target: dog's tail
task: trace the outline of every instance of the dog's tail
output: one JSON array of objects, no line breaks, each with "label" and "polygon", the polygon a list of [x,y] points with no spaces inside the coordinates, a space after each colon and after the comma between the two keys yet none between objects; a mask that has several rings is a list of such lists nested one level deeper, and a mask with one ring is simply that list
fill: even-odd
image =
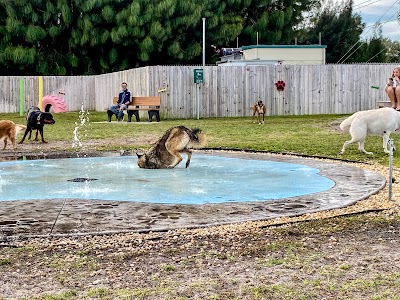
[{"label": "dog's tail", "polygon": [[349,131],[351,124],[352,123],[354,118],[354,113],[353,115],[347,118],[343,121],[342,122],[340,125],[341,130],[347,132]]},{"label": "dog's tail", "polygon": [[26,129],[27,127],[27,126],[19,124],[16,124],[15,126],[16,134],[17,134],[22,131]]},{"label": "dog's tail", "polygon": [[192,148],[199,148],[203,147],[206,143],[206,136],[204,132],[200,129],[199,128],[195,128],[191,130],[190,137],[190,142],[189,147]]}]

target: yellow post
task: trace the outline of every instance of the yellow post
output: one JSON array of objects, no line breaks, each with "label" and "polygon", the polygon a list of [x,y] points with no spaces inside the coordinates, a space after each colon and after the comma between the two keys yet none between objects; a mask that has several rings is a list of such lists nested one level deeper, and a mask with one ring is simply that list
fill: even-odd
[{"label": "yellow post", "polygon": [[39,97],[38,106],[40,110],[43,110],[42,106],[43,90],[43,77],[41,76],[38,77],[39,83]]}]

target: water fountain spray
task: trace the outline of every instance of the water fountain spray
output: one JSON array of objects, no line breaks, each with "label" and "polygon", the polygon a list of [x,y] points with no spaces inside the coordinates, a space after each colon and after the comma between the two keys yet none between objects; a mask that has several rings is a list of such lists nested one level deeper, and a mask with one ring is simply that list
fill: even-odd
[{"label": "water fountain spray", "polygon": [[[73,132],[74,136],[72,146],[74,148],[77,150],[77,156],[79,159],[81,153],[83,153],[82,157],[86,157],[86,146],[81,141],[87,137],[87,132],[89,124],[89,111],[85,110],[82,102],[80,113],[79,111],[79,122],[75,122],[75,127]],[[68,180],[72,182],[85,182],[86,189],[90,189],[89,188],[88,182],[92,180],[98,180],[96,179],[92,179],[88,177],[88,169],[92,169],[90,165],[86,165],[84,169],[84,177],[80,177]]]},{"label": "water fountain spray", "polygon": [[79,113],[79,122],[75,122],[75,127],[73,132],[74,136],[73,140],[72,147],[77,149],[78,151],[81,150],[86,150],[84,145],[82,144],[82,140],[86,138],[87,136],[87,132],[89,124],[89,111],[85,110],[84,108],[84,104],[82,103],[80,112]]}]

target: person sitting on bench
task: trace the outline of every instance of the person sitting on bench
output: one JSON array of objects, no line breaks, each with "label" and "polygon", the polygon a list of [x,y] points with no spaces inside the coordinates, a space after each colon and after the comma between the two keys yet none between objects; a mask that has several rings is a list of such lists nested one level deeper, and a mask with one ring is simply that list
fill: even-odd
[{"label": "person sitting on bench", "polygon": [[393,73],[385,87],[385,90],[391,102],[391,106],[398,111],[400,111],[400,67],[396,67],[395,69],[394,67]]},{"label": "person sitting on bench", "polygon": [[127,88],[127,84],[128,83],[124,82],[121,84],[122,90],[118,96],[117,105],[111,105],[110,109],[117,117],[118,122],[119,122],[123,121],[124,113],[124,109],[126,109],[131,102],[131,93]]}]

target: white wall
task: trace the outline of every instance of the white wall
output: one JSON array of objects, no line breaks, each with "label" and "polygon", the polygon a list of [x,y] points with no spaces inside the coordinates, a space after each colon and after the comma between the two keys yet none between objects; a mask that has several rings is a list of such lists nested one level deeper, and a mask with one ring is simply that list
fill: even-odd
[{"label": "white wall", "polygon": [[269,60],[280,61],[284,64],[315,64],[319,65],[321,64],[325,64],[325,53],[326,49],[322,47],[290,46],[261,46],[252,46],[253,48],[244,47],[243,54],[243,59],[246,60]]}]

